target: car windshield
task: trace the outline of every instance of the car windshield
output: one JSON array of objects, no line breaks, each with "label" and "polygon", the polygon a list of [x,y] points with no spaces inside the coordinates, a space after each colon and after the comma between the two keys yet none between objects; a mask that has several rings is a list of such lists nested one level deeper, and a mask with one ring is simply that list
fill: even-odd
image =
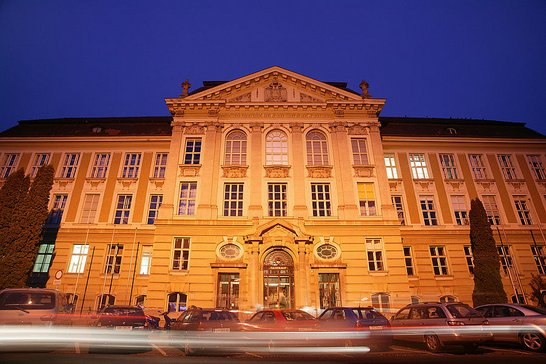
[{"label": "car windshield", "polygon": [[303,311],[283,311],[282,313],[285,318],[289,321],[294,320],[314,320],[313,316]]},{"label": "car windshield", "polygon": [[4,292],[0,297],[0,310],[15,310],[13,309],[36,310],[51,309],[55,307],[55,294],[47,292],[34,292],[23,291],[19,292]]},{"label": "car windshield", "polygon": [[536,313],[542,315],[546,315],[546,310],[543,308],[527,305],[523,305],[520,307],[523,307]]},{"label": "car windshield", "polygon": [[451,304],[453,305],[448,305],[447,307],[450,313],[456,318],[461,318],[480,317],[483,315],[469,306],[465,304]]}]

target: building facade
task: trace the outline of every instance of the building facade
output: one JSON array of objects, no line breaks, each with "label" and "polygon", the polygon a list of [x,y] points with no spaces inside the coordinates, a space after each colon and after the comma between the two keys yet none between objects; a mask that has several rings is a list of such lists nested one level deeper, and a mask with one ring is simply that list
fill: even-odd
[{"label": "building facade", "polygon": [[472,303],[473,261],[469,238],[468,214],[471,198],[481,198],[490,219],[498,246],[505,289],[511,299],[530,301],[530,274],[546,275],[546,242],[543,232],[546,222],[546,138],[521,124],[478,120],[397,118],[379,117],[386,100],[371,97],[364,81],[361,92],[350,91],[343,82],[321,82],[276,66],[228,82],[207,82],[192,93],[186,81],[179,97],[165,99],[172,117],[63,119],[24,121],[0,134],[0,179],[21,167],[33,177],[41,164],[52,164],[57,171],[51,194],[51,208],[30,283],[61,289],[69,294],[79,312],[89,312],[108,304],[141,304],[150,309],[180,311],[190,305],[248,310],[264,307],[305,307],[316,312],[333,305],[373,305],[388,312],[413,301],[457,300]]}]

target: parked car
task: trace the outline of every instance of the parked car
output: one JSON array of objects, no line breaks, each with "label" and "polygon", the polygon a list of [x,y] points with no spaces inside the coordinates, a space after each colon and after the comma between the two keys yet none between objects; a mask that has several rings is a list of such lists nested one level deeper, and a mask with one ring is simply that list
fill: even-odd
[{"label": "parked car", "polygon": [[71,325],[73,306],[67,303],[66,294],[60,291],[52,289],[34,288],[11,288],[0,291],[0,325]]},{"label": "parked car", "polygon": [[118,305],[112,305],[104,308],[100,311],[95,322],[95,326],[111,328],[119,330],[140,330],[148,328],[147,318],[142,308],[138,306]]},{"label": "parked car", "polygon": [[170,329],[176,342],[175,341],[174,346],[181,345],[187,355],[193,355],[204,352],[212,353],[216,353],[225,349],[225,341],[230,332],[240,330],[240,322],[236,314],[225,309],[201,308],[190,308],[180,315],[177,319],[170,322]]},{"label": "parked car", "polygon": [[476,310],[480,312],[487,318],[491,325],[492,337],[492,342],[510,342],[519,343],[525,348],[532,351],[544,351],[546,347],[546,310],[541,308],[528,305],[512,304],[488,304],[476,307]]},{"label": "parked car", "polygon": [[319,327],[321,331],[337,332],[342,331],[356,331],[360,335],[344,338],[339,338],[344,346],[366,346],[373,350],[384,350],[388,348],[392,341],[392,334],[390,328],[390,323],[388,319],[372,307],[335,307],[328,308],[318,317]]},{"label": "parked car", "polygon": [[244,330],[251,331],[316,331],[318,327],[318,323],[317,319],[308,313],[302,310],[290,309],[268,309],[257,312],[249,318],[244,326]]},{"label": "parked car", "polygon": [[466,304],[458,302],[443,303],[439,302],[412,303],[399,310],[390,321],[394,340],[420,342],[425,344],[426,349],[432,352],[441,351],[445,345],[462,345],[469,351],[474,351],[479,345],[491,337],[487,320],[478,312]]}]

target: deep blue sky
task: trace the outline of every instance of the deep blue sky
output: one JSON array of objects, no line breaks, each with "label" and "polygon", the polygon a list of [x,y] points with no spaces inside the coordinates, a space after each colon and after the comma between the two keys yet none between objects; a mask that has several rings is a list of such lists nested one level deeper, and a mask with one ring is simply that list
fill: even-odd
[{"label": "deep blue sky", "polygon": [[217,1],[207,0],[185,1],[113,1],[0,0],[0,129],[11,127],[20,119],[67,117],[130,116],[169,115],[163,98],[179,96],[181,82],[187,78],[197,88],[206,80],[230,80],[275,65],[324,81],[345,81],[356,91],[362,78],[370,82],[370,93],[374,96],[388,99],[383,116],[420,116],[488,119],[526,122],[529,127],[546,134],[546,0],[402,0],[398,1],[334,0]]}]

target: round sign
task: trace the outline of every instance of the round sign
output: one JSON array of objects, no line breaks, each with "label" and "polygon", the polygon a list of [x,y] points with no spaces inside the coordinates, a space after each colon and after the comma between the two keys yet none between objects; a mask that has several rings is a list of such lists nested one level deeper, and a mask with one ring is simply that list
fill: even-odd
[{"label": "round sign", "polygon": [[55,274],[55,278],[57,279],[61,279],[62,275],[63,277],[63,272],[62,270],[58,270]]}]

